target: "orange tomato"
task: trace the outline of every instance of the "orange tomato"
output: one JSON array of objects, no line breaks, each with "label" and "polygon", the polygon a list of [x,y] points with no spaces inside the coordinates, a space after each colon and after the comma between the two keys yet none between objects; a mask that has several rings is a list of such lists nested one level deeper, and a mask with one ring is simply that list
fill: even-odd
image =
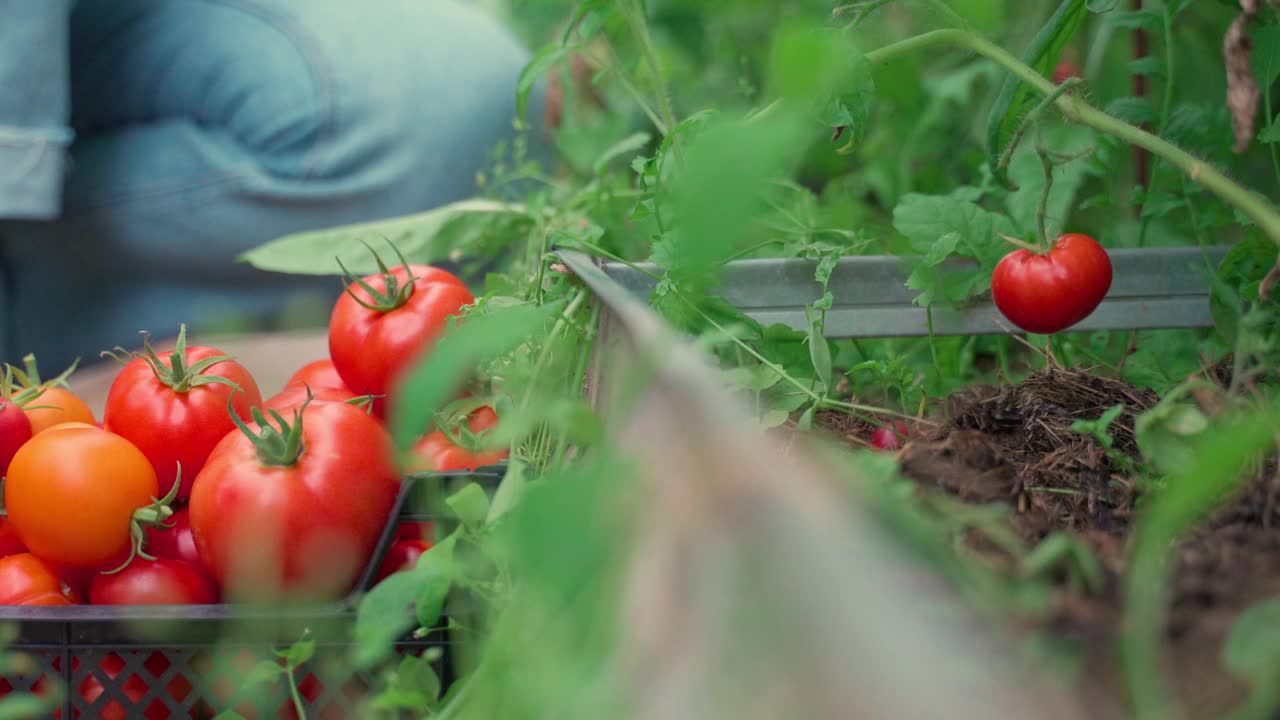
[{"label": "orange tomato", "polygon": [[70,605],[78,603],[78,599],[74,592],[61,581],[55,571],[46,563],[29,553],[22,553],[0,558],[0,604],[9,605]]},{"label": "orange tomato", "polygon": [[113,561],[117,563],[130,551],[133,527],[162,521],[169,513],[151,508],[158,493],[158,478],[147,456],[124,438],[97,427],[67,424],[35,436],[22,447],[11,461],[4,496],[8,519],[29,551],[48,563],[70,569],[100,568]]},{"label": "orange tomato", "polygon": [[68,389],[60,387],[45,387],[43,391],[23,409],[31,423],[33,435],[63,423],[74,422],[96,425],[96,420],[92,411],[85,402]]}]

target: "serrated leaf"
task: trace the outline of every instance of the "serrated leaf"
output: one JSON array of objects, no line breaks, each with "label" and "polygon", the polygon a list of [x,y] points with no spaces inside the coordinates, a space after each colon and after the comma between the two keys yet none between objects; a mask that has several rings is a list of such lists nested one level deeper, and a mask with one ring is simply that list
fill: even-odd
[{"label": "serrated leaf", "polygon": [[442,206],[423,213],[370,222],[291,234],[271,241],[241,255],[238,260],[263,270],[294,274],[341,275],[338,259],[354,273],[369,273],[377,270],[377,265],[365,242],[394,262],[395,257],[385,242],[390,241],[410,262],[431,263],[446,258],[452,248],[436,240],[446,237],[444,231],[452,224],[481,216],[504,215],[524,215],[524,206],[481,199],[469,199]]},{"label": "serrated leaf", "polygon": [[447,498],[446,504],[466,527],[475,530],[483,527],[489,511],[489,499],[483,489],[477,484],[473,482],[468,484]]},{"label": "serrated leaf", "polygon": [[908,194],[900,200],[893,213],[894,228],[908,239],[914,251],[927,254],[945,235],[956,234],[955,254],[975,257],[984,263],[994,264],[1003,253],[1005,246],[997,235],[1001,233],[1012,235],[1015,231],[1008,217],[985,209],[973,203],[944,196]]},{"label": "serrated leaf", "polygon": [[291,666],[296,667],[300,666],[306,663],[314,657],[316,648],[316,641],[312,638],[306,638],[296,642],[284,651],[276,651],[275,654]]}]

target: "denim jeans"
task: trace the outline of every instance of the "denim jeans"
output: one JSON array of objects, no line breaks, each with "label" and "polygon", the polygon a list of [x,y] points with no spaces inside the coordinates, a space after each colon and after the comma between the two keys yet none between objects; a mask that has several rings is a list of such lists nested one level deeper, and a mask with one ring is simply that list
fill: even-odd
[{"label": "denim jeans", "polygon": [[513,134],[515,84],[527,52],[493,17],[457,0],[0,0],[0,238],[5,332],[0,358],[10,362],[35,351],[47,373],[56,372],[77,356],[94,361],[102,349],[137,346],[139,330],[170,337],[184,321],[194,333],[221,316],[269,322],[290,302],[302,302],[314,317],[332,303],[341,287],[336,277],[300,278],[261,272],[234,261],[240,252],[287,233],[419,212],[470,195],[495,143]]}]

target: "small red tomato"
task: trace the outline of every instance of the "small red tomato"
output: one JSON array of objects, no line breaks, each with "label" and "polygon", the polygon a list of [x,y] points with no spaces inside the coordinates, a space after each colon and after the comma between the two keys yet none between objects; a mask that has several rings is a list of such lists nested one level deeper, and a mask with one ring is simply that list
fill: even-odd
[{"label": "small red tomato", "polygon": [[1053,84],[1060,84],[1070,78],[1075,77],[1080,77],[1080,70],[1075,63],[1066,59],[1062,59],[1056,66],[1052,78]]},{"label": "small red tomato", "polygon": [[375,581],[380,582],[391,574],[415,567],[420,557],[432,547],[432,543],[425,540],[415,540],[411,539],[397,541],[389,548],[380,568]]},{"label": "small red tomato", "polygon": [[[334,306],[329,323],[329,349],[334,367],[348,388],[358,393],[385,397],[395,386],[403,372],[431,347],[446,328],[449,319],[475,300],[472,293],[458,277],[442,269],[426,265],[406,265],[367,276],[349,285]],[[374,403],[375,416],[384,416],[383,400]]]},{"label": "small red tomato", "polygon": [[[495,464],[507,457],[509,453],[507,449],[469,449],[456,442],[444,431],[434,431],[426,435],[413,446],[408,465],[409,472],[433,471],[442,472],[465,470],[473,470]],[[467,417],[467,430],[474,435],[490,429],[498,423],[498,417],[490,406],[480,406]]]},{"label": "small red tomato", "polygon": [[191,528],[204,565],[229,598],[262,599],[332,600],[351,590],[390,517],[400,485],[400,474],[395,466],[391,438],[379,422],[354,406],[340,403],[314,403],[283,423],[271,420],[269,429],[250,422],[243,431],[231,433],[216,447],[195,482],[189,506]]},{"label": "small red tomato", "polygon": [[185,507],[174,511],[164,526],[150,526],[146,528],[145,550],[154,557],[180,560],[202,568],[202,564],[190,526],[189,510]]},{"label": "small red tomato", "polygon": [[74,591],[63,582],[51,566],[30,553],[21,553],[0,558],[0,605],[69,605],[78,604],[79,600]]},{"label": "small red tomato", "polygon": [[898,450],[901,446],[901,439],[908,437],[908,428],[904,421],[894,421],[893,427],[882,426],[873,431],[871,438],[871,444],[877,448],[884,450]]},{"label": "small red tomato", "polygon": [[295,385],[305,385],[311,387],[314,392],[321,389],[350,390],[335,368],[332,360],[326,358],[308,363],[295,372],[285,384],[286,388]]},{"label": "small red tomato", "polygon": [[153,560],[138,558],[116,574],[99,574],[93,579],[89,592],[90,603],[97,605],[176,605],[213,604],[218,602],[218,594],[215,585],[198,566],[179,560],[160,558]]},{"label": "small red tomato", "polygon": [[0,476],[4,476],[7,472],[9,464],[13,457],[25,442],[31,438],[33,434],[31,422],[27,415],[20,407],[9,401],[0,401]]},{"label": "small red tomato", "polygon": [[1066,234],[1059,237],[1053,249],[1046,254],[1036,254],[1024,249],[1015,250],[1004,257],[993,272],[991,283],[992,295],[997,308],[1016,326],[1027,332],[1042,334],[1053,334],[1077,324],[1095,310],[1109,291],[1112,280],[1112,267],[1106,251],[1091,237],[1080,234]]},{"label": "small red tomato", "polygon": [[240,419],[249,419],[253,407],[261,404],[261,394],[255,381],[243,366],[215,348],[186,345],[185,325],[181,327],[174,351],[162,357],[153,351],[148,341],[144,341],[144,354],[130,360],[112,383],[104,410],[104,428],[123,437],[138,447],[152,464],[158,479],[160,496],[166,495],[181,473],[178,499],[189,497],[192,483],[213,447],[236,426],[228,410],[228,400]]}]

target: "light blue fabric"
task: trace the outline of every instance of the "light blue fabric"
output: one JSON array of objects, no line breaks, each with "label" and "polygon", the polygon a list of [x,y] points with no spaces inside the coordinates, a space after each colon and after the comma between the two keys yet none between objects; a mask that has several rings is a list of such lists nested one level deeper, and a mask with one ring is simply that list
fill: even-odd
[{"label": "light blue fabric", "polygon": [[133,345],[141,329],[167,337],[184,321],[196,329],[217,313],[269,318],[297,291],[318,290],[315,303],[332,303],[340,287],[335,278],[305,280],[258,272],[233,261],[238,253],[286,233],[418,212],[475,193],[474,179],[497,140],[512,136],[515,84],[528,53],[495,19],[463,2],[438,0],[0,0],[0,251],[3,255],[6,341],[0,350],[6,362],[35,351],[48,372],[119,344]]}]

